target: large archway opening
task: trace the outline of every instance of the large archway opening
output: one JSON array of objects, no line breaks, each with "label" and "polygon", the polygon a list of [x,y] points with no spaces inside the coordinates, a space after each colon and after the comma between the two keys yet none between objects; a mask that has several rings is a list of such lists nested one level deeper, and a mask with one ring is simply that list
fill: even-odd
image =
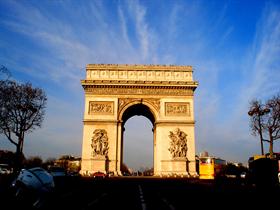
[{"label": "large archway opening", "polygon": [[154,116],[149,107],[143,104],[136,104],[126,109],[124,113],[122,118],[123,122],[122,155],[122,165],[121,170],[123,175],[129,174],[132,175],[153,175],[154,169],[154,135],[153,133],[155,120]]}]

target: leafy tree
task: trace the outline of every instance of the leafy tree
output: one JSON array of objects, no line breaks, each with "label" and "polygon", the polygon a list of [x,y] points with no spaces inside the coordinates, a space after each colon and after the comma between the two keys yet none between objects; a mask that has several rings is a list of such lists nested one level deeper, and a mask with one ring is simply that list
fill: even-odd
[{"label": "leafy tree", "polygon": [[270,158],[274,157],[273,156],[273,144],[275,140],[280,139],[280,94],[278,94],[270,99],[264,104],[263,105],[261,101],[255,100],[251,101],[250,106],[250,110],[248,113],[251,118],[250,125],[254,136],[258,134],[260,137],[261,144],[262,150],[262,154],[264,154],[263,147],[263,142],[269,142],[269,148]]},{"label": "leafy tree", "polygon": [[44,117],[47,98],[43,90],[39,88],[33,88],[30,83],[21,84],[14,81],[8,80],[0,80],[0,133],[4,134],[12,144],[16,146],[17,163],[18,167],[20,163],[20,158],[23,153],[23,148],[25,136],[26,132],[31,132],[38,127],[41,127]]}]

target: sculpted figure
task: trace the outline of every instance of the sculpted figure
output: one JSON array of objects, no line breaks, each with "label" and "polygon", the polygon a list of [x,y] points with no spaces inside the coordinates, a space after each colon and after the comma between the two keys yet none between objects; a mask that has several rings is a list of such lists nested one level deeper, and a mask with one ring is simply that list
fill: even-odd
[{"label": "sculpted figure", "polygon": [[185,157],[187,156],[187,134],[182,131],[181,131],[178,127],[174,132],[170,131],[169,138],[171,139],[170,144],[169,150],[172,156],[172,158],[176,158]]},{"label": "sculpted figure", "polygon": [[93,133],[92,141],[91,146],[93,150],[93,156],[100,155],[107,156],[108,154],[108,148],[109,150],[108,144],[108,140],[107,133],[105,129],[96,129]]}]

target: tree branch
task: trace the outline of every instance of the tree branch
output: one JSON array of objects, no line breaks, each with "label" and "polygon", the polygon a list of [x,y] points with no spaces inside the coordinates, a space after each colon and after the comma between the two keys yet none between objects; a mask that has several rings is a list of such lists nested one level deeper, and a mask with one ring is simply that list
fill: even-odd
[{"label": "tree branch", "polygon": [[6,137],[7,137],[10,142],[16,146],[19,144],[17,143],[13,140],[12,140],[10,131],[8,129],[8,134],[4,129],[4,133]]},{"label": "tree branch", "polygon": [[270,142],[270,141],[266,139],[262,139],[262,141],[266,142]]}]

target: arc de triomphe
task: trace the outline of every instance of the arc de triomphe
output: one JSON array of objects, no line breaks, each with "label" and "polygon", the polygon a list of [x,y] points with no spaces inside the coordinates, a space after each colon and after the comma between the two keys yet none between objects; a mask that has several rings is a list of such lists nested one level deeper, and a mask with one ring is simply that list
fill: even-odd
[{"label": "arc de triomphe", "polygon": [[86,79],[81,81],[83,87],[85,92],[85,99],[82,156],[81,175],[89,175],[97,171],[110,172],[121,175],[121,166],[123,159],[123,135],[125,122],[131,117],[138,115],[142,115],[148,118],[153,124],[154,166],[154,175],[196,175],[195,162],[194,101],[193,103],[194,92],[198,85],[193,79],[191,66],[157,65],[126,65],[104,64],[89,64],[86,68]]}]

